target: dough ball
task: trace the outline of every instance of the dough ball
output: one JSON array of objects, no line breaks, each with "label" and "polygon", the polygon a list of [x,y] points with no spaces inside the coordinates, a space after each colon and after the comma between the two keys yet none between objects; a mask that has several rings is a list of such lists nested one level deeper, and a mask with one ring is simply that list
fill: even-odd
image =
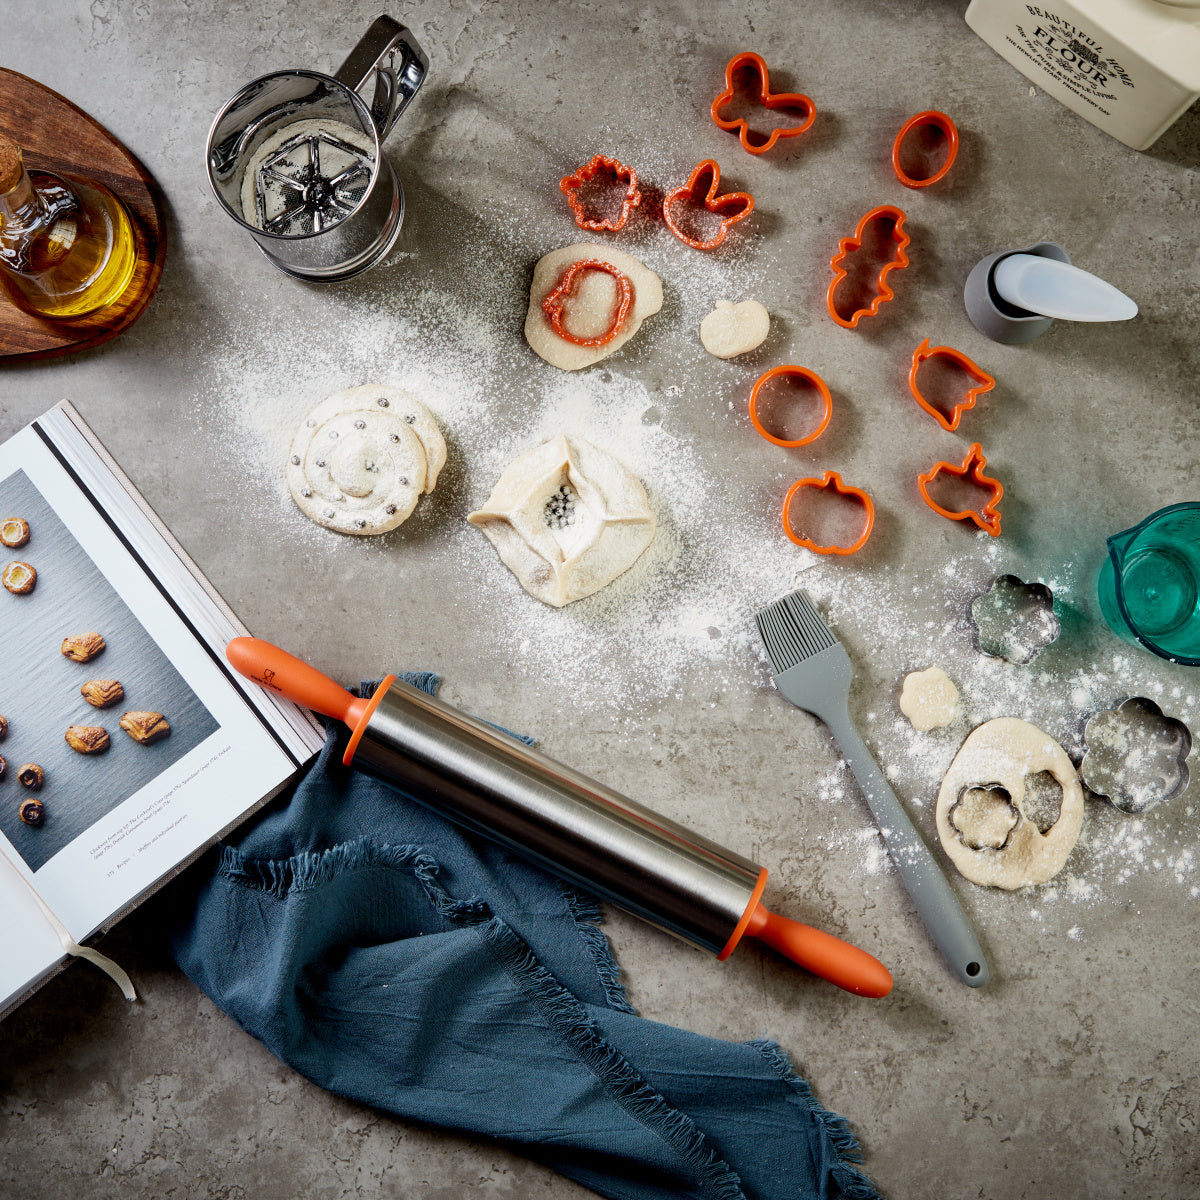
[{"label": "dough ball", "polygon": [[716,308],[703,319],[700,326],[700,340],[708,352],[718,358],[727,359],[749,352],[764,343],[769,331],[769,313],[761,303],[753,300],[744,301],[735,305],[730,300],[717,301]]},{"label": "dough ball", "polygon": [[924,732],[949,725],[953,719],[959,695],[957,688],[941,668],[934,666],[922,671],[911,673],[904,678],[898,706],[916,730]]}]

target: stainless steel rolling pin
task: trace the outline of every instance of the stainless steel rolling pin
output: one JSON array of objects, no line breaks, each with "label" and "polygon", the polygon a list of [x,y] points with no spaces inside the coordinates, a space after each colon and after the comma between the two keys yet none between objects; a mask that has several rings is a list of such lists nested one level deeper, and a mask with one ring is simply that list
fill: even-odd
[{"label": "stainless steel rolling pin", "polygon": [[892,976],[875,957],[831,935],[773,913],[760,902],[768,871],[526,746],[522,742],[388,675],[370,699],[357,698],[309,665],[260,639],[238,638],[228,644],[226,657],[239,672],[266,688],[352,728],[343,761],[405,791],[450,820],[491,839],[724,961],[745,935],[758,938],[808,970],[855,994],[880,998],[891,990]]}]

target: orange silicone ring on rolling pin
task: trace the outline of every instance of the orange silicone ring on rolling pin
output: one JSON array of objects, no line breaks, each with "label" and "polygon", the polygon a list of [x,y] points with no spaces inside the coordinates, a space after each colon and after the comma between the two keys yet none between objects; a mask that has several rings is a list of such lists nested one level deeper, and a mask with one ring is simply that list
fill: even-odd
[{"label": "orange silicone ring on rolling pin", "polygon": [[[821,377],[809,369],[794,365],[782,365],[769,370],[758,378],[752,388],[749,401],[749,414],[753,427],[766,440],[776,445],[787,448],[801,447],[816,440],[827,429],[832,413],[832,397],[828,387]],[[822,404],[822,415],[814,431],[806,436],[797,440],[783,439],[767,431],[760,419],[757,410],[759,394],[762,388],[772,380],[785,377],[792,377],[804,380],[817,392]]]}]

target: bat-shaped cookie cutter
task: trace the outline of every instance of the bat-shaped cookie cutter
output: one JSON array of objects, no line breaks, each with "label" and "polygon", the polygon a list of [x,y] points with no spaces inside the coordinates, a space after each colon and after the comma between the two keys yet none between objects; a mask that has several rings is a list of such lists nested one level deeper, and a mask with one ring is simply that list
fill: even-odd
[{"label": "bat-shaped cookie cutter", "polygon": [[[563,339],[575,345],[585,347],[600,347],[613,340],[620,331],[633,304],[633,292],[629,278],[613,264],[597,259],[575,261],[566,269],[556,285],[543,299],[542,307],[554,331]],[[596,270],[609,274],[616,281],[618,301],[610,326],[604,333],[591,338],[582,338],[567,331],[563,324],[563,306],[574,290],[578,277],[587,270]]]},{"label": "bat-shaped cookie cutter", "polygon": [[[827,293],[827,309],[832,319],[842,327],[854,329],[863,317],[875,315],[883,303],[894,298],[894,293],[886,278],[891,272],[906,267],[910,261],[905,250],[911,240],[903,225],[906,217],[903,211],[893,206],[883,205],[868,211],[859,221],[854,235],[840,240],[838,250],[832,258],[830,264],[834,274]],[[867,307],[857,307],[849,317],[843,316],[835,300],[839,285],[848,277],[849,269],[846,264],[851,255],[862,249],[867,229],[878,221],[885,236],[894,246],[892,256],[882,264],[873,285],[874,295]]]},{"label": "bat-shaped cookie cutter", "polygon": [[[717,191],[720,181],[720,168],[715,160],[707,159],[698,164],[691,174],[686,184],[668,191],[663,200],[663,216],[670,230],[679,240],[694,248],[704,250],[714,249],[724,241],[730,226],[750,215],[754,207],[753,195],[743,192],[730,192],[718,195]],[[674,219],[671,209],[684,198],[694,205],[701,205],[706,211],[722,216],[721,224],[716,234],[707,240],[693,238],[681,229]]]},{"label": "bat-shaped cookie cutter", "polygon": [[[915,114],[905,122],[898,133],[892,146],[891,159],[894,173],[901,184],[912,189],[924,188],[941,180],[950,170],[957,156],[959,137],[956,125],[947,114],[933,109]],[[907,174],[902,165],[902,147],[911,134],[921,128],[933,128],[939,130],[944,137],[945,157],[940,166],[928,176],[917,178]]]},{"label": "bat-shaped cookie cutter", "polygon": [[[928,506],[940,515],[952,520],[970,519],[982,530],[994,537],[1001,533],[1001,515],[996,507],[1004,493],[1004,486],[997,480],[982,473],[987,461],[982,451],[980,443],[973,443],[960,466],[941,460],[928,472],[918,476],[918,486],[921,494]],[[928,485],[942,473],[964,479],[981,488],[991,492],[991,498],[979,509],[970,509],[951,511],[938,504],[929,494]]]},{"label": "bat-shaped cookie cutter", "polygon": [[[772,93],[769,88],[768,68],[761,56],[752,52],[742,52],[732,57],[725,69],[725,89],[713,100],[710,111],[713,122],[724,131],[738,133],[741,146],[749,153],[759,155],[771,150],[779,140],[798,136],[809,129],[816,117],[816,105],[807,95],[792,93]],[[763,107],[796,116],[800,123],[794,126],[777,127],[765,135],[752,130],[746,120],[741,118],[729,119],[721,116],[721,110],[733,101],[737,90],[734,76],[748,68],[756,74],[758,82],[757,91],[748,91]]]},{"label": "bat-shaped cookie cutter", "polygon": [[[979,397],[993,389],[996,383],[995,378],[981,368],[965,354],[948,346],[931,346],[927,337],[914,351],[908,378],[910,390],[918,405],[931,415],[948,431],[956,431],[963,413],[974,406]],[[963,400],[952,406],[949,416],[931,403],[922,393],[917,381],[919,369],[923,363],[935,358],[941,358],[953,363],[975,381],[975,385],[967,390]]]},{"label": "bat-shaped cookie cutter", "polygon": [[[749,414],[754,428],[763,438],[776,445],[787,448],[801,447],[815,441],[827,428],[832,412],[832,398],[829,388],[821,377],[807,368],[794,365],[781,365],[767,371],[757,379],[752,388],[749,401]],[[764,386],[778,378],[792,378],[800,380],[815,391],[821,402],[821,415],[814,430],[799,440],[787,440],[770,433],[761,422],[757,411],[760,392]]]},{"label": "bat-shaped cookie cutter", "polygon": [[[559,185],[575,215],[576,224],[583,228],[595,231],[619,231],[625,226],[633,209],[641,205],[642,195],[638,183],[636,171],[614,158],[596,154],[589,162],[579,168],[572,174],[562,178]],[[607,174],[617,181],[627,184],[620,214],[616,219],[590,219],[576,194],[584,184],[592,181],[602,174]]]},{"label": "bat-shaped cookie cutter", "polygon": [[[785,533],[792,542],[819,554],[850,555],[862,548],[872,531],[875,514],[874,505],[869,495],[861,489],[844,484],[838,472],[827,470],[821,478],[804,478],[793,484],[787,493],[783,502],[782,519]],[[829,545],[818,545],[812,539],[798,535],[791,522],[791,506],[798,493],[805,488],[813,488],[855,498],[864,509],[864,525],[858,538],[849,546]]]}]

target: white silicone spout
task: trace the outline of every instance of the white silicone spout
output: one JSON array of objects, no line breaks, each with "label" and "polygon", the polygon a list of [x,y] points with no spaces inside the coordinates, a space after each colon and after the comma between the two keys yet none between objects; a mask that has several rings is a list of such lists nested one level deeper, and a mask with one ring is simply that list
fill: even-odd
[{"label": "white silicone spout", "polygon": [[1009,304],[1051,318],[1084,322],[1104,322],[1129,320],[1138,314],[1138,306],[1133,300],[1105,281],[1070,264],[1037,255],[1018,253],[1003,257],[993,268],[992,283],[997,293]]}]

